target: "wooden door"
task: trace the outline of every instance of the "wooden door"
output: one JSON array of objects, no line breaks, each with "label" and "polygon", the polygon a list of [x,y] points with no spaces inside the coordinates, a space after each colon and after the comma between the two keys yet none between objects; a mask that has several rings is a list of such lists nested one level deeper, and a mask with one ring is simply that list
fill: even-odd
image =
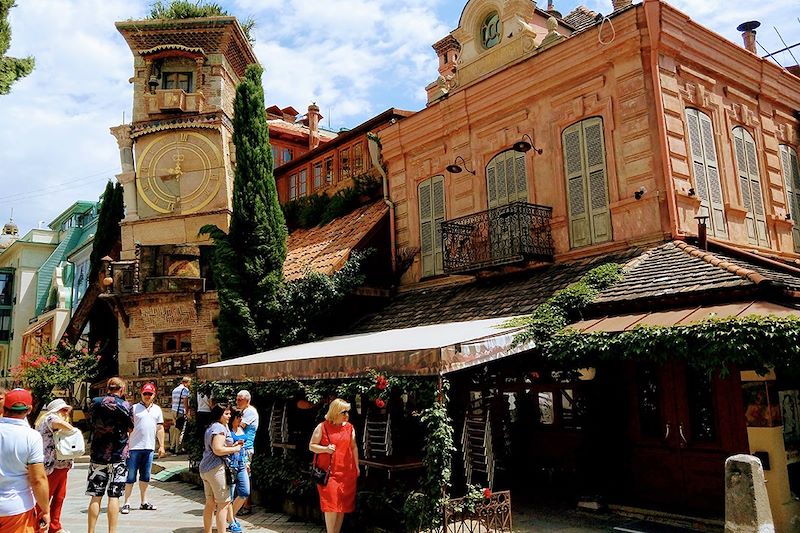
[{"label": "wooden door", "polygon": [[682,513],[721,516],[724,512],[724,462],[728,456],[746,451],[747,443],[740,384],[735,371],[725,378],[711,377],[676,362],[663,365],[639,365],[631,370],[632,400],[632,420],[630,426],[631,452],[627,471],[629,478],[627,497],[634,504]]}]

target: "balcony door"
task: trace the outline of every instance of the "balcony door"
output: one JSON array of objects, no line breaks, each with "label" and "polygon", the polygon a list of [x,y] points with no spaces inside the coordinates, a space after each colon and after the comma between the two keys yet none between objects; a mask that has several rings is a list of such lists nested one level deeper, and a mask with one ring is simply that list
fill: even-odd
[{"label": "balcony door", "polygon": [[509,204],[519,201],[527,202],[528,198],[525,153],[508,150],[497,155],[491,159],[486,168],[488,206],[489,212],[490,246],[492,259],[503,258],[513,255],[513,250],[517,249],[525,234],[530,232],[530,222],[521,217]]}]

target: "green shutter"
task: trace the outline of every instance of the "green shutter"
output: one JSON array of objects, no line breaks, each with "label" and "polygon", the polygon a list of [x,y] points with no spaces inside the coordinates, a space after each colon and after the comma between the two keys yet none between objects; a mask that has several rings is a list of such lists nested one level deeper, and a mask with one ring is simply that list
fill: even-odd
[{"label": "green shutter", "polygon": [[793,235],[794,249],[796,252],[800,251],[800,170],[798,167],[798,157],[796,151],[791,147],[787,145],[780,145],[780,152],[781,164],[785,182],[787,201],[787,209],[790,214],[793,226]]},{"label": "green shutter", "polygon": [[432,215],[434,227],[433,234],[434,232],[434,273],[438,274],[443,272],[443,256],[441,224],[445,219],[445,199],[444,176],[431,177],[432,201]]},{"label": "green shutter", "polygon": [[769,247],[765,210],[759,172],[754,138],[742,127],[738,126],[733,129],[735,153],[736,152],[737,173],[742,193],[744,207],[747,212],[746,219],[748,238],[751,243]]},{"label": "green shutter", "polygon": [[585,179],[582,153],[583,135],[581,124],[577,123],[567,128],[562,135],[567,193],[569,220],[569,231],[572,247],[578,247],[590,244],[589,215],[586,203]]},{"label": "green shutter", "polygon": [[693,172],[696,192],[701,202],[699,214],[709,215],[708,226],[710,235],[723,237],[727,236],[727,232],[722,194],[721,182],[718,169],[718,160],[714,140],[712,123],[709,117],[696,109],[687,108],[685,112],[686,117]]},{"label": "green shutter", "polygon": [[423,277],[443,273],[443,258],[441,232],[441,224],[445,219],[445,200],[444,177],[440,175],[424,181],[418,186],[419,198],[420,230],[420,243]]},{"label": "green shutter", "polygon": [[525,163],[525,154],[511,150],[507,150],[495,156],[486,166],[488,206],[490,209],[499,206],[506,205],[517,200],[528,201],[527,186],[527,175]]},{"label": "green shutter", "polygon": [[598,117],[583,121],[584,138],[585,142],[586,172],[588,177],[588,193],[592,243],[605,242],[611,240],[611,226],[605,157],[602,120]]}]

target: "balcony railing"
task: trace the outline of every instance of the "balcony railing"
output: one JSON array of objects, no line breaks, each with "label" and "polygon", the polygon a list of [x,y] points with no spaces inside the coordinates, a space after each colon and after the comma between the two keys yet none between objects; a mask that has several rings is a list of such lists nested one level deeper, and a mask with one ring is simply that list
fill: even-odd
[{"label": "balcony railing", "polygon": [[553,261],[554,249],[550,224],[552,216],[552,208],[523,202],[514,202],[508,204],[441,223],[441,239],[443,250],[444,272],[449,273],[466,272],[496,266],[531,260]]},{"label": "balcony railing", "polygon": [[145,280],[145,292],[201,292],[205,291],[205,278],[175,277],[150,277]]},{"label": "balcony railing", "polygon": [[205,292],[205,278],[193,277],[147,277],[140,283],[139,269],[137,260],[130,261],[119,261],[111,263],[111,276],[113,283],[106,291],[119,295],[125,295],[143,292]]},{"label": "balcony railing", "polygon": [[146,93],[144,96],[145,106],[148,114],[156,114],[172,112],[202,112],[205,103],[203,93],[199,92],[187,93],[181,89],[159,89],[152,93]]}]

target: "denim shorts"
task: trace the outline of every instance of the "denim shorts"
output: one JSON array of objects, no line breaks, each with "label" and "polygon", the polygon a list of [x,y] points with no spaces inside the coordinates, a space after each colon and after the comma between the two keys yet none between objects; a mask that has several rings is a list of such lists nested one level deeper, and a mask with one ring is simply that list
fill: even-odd
[{"label": "denim shorts", "polygon": [[231,485],[231,500],[235,499],[236,497],[245,498],[250,497],[250,478],[245,466],[243,466],[237,470],[235,484]]},{"label": "denim shorts", "polygon": [[139,481],[145,482],[149,482],[150,478],[153,459],[153,450],[130,450],[127,463],[128,469],[126,483],[131,484],[136,482],[137,472]]}]

